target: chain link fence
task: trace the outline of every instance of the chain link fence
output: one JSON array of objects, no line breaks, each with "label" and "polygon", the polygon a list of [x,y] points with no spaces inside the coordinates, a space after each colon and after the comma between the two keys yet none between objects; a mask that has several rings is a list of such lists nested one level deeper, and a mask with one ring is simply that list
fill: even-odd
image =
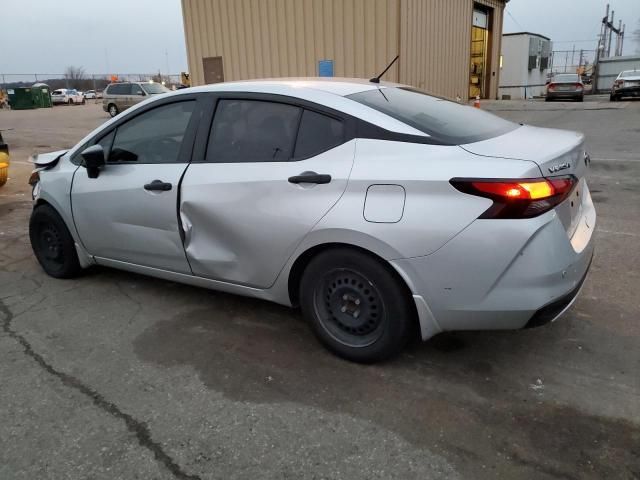
[{"label": "chain link fence", "polygon": [[81,91],[92,90],[103,90],[107,85],[113,81],[126,81],[147,82],[151,81],[155,82],[162,83],[169,88],[178,87],[181,79],[179,74],[143,73],[94,74],[85,74],[78,78],[73,78],[61,73],[32,73],[26,74],[0,73],[0,89],[5,90],[9,88],[30,87],[36,83],[44,83],[49,86],[52,90],[63,88],[76,89]]}]

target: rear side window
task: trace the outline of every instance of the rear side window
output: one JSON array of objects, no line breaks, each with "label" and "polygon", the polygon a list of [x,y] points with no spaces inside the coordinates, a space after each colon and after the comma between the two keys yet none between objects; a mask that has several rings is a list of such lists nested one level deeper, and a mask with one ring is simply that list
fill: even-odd
[{"label": "rear side window", "polygon": [[344,128],[342,122],[333,118],[309,110],[305,110],[302,117],[297,138],[294,158],[299,159],[306,158],[317,155],[334,147],[344,142]]},{"label": "rear side window", "polygon": [[[196,101],[184,101],[161,106],[145,112],[135,117],[117,128],[109,154],[109,162],[162,163],[181,163],[179,153]],[[105,137],[105,142],[109,143],[109,139]]]},{"label": "rear side window", "polygon": [[427,134],[434,140],[442,144],[457,145],[475,142],[502,135],[519,127],[517,124],[507,121],[487,112],[440,98],[432,96],[414,89],[402,87],[388,87],[352,94],[347,97],[351,99],[381,112]]},{"label": "rear side window", "polygon": [[126,95],[130,94],[131,88],[131,84],[122,83],[120,84],[113,84],[109,86],[106,93],[110,95]]},{"label": "rear side window", "polygon": [[297,129],[301,113],[301,108],[286,104],[254,100],[230,100],[223,99],[218,102],[208,144],[206,162],[219,163],[267,162],[287,161],[292,158]]}]

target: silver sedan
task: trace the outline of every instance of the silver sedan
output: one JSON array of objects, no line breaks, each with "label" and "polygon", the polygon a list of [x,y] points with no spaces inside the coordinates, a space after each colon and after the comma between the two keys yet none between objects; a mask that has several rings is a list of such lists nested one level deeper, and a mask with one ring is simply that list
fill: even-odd
[{"label": "silver sedan", "polygon": [[575,300],[591,263],[596,215],[585,177],[590,162],[580,133],[517,125],[482,111],[419,92],[401,85],[342,79],[333,80],[303,79],[230,83],[187,89],[147,100],[105,123],[69,150],[37,156],[32,180],[34,203],[29,232],[35,255],[48,275],[69,279],[96,264],[299,307],[319,339],[334,353],[353,361],[374,362],[397,354],[414,334],[425,340],[443,331],[481,329],[517,329],[545,324],[557,318]]}]

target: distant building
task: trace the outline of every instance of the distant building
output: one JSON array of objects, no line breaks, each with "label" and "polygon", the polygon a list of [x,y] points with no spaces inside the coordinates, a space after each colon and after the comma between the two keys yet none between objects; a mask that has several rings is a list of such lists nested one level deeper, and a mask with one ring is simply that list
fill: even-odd
[{"label": "distant building", "polygon": [[452,98],[497,98],[499,74],[498,66],[504,9],[507,0],[193,0],[182,0],[182,7],[191,85],[256,78],[300,76],[332,76],[370,78],[378,74],[399,54],[401,58],[382,79],[408,84],[432,93]]},{"label": "distant building", "polygon": [[542,35],[526,32],[503,34],[502,39],[502,50],[500,70],[500,81],[499,94],[500,98],[523,99],[543,95],[546,81],[550,71],[551,61],[552,43],[550,39]]}]

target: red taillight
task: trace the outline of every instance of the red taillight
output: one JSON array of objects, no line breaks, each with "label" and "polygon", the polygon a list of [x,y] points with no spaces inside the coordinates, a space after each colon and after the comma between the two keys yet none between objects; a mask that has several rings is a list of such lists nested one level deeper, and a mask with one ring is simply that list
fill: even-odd
[{"label": "red taillight", "polygon": [[615,87],[619,87],[623,86],[624,82],[623,80],[615,80],[614,85]]},{"label": "red taillight", "polygon": [[577,83],[573,86],[575,86],[576,90],[581,90],[583,89],[583,85],[579,83]]},{"label": "red taillight", "polygon": [[562,177],[508,180],[480,179],[466,179],[454,178],[450,182],[455,188],[464,193],[491,199],[495,203],[478,218],[508,219],[523,218],[532,218],[550,210],[566,199],[577,182],[576,178],[572,176],[564,176]]},{"label": "red taillight", "polygon": [[548,86],[548,91],[554,91],[556,87],[557,86],[553,83],[550,83]]}]

